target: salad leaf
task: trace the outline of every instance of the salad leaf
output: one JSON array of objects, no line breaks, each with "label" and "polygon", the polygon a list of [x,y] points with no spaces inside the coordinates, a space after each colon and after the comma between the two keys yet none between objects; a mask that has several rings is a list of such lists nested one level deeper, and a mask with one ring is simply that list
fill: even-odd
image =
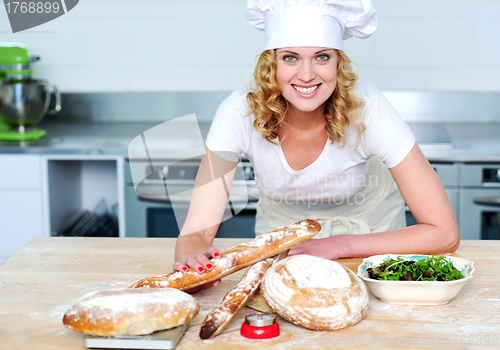
[{"label": "salad leaf", "polygon": [[398,256],[397,259],[386,259],[379,265],[373,268],[368,268],[367,271],[370,278],[380,280],[422,281],[450,281],[464,278],[461,272],[455,268],[451,262],[446,260],[444,256],[433,256],[416,261],[408,260]]}]

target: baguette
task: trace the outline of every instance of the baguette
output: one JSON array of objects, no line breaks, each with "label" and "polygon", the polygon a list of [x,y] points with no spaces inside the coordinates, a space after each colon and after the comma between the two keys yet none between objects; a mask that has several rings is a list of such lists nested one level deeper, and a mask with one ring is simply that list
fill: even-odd
[{"label": "baguette", "polygon": [[222,303],[211,311],[202,322],[200,330],[200,339],[206,339],[213,338],[222,332],[222,331],[236,315],[245,304],[248,299],[255,293],[259,286],[265,272],[278,258],[270,258],[259,262],[250,267],[236,287],[226,294],[222,301]]},{"label": "baguette", "polygon": [[278,228],[256,238],[249,242],[237,245],[223,252],[221,258],[212,260],[213,269],[201,274],[190,268],[187,272],[175,272],[165,275],[154,277],[145,278],[134,283],[130,288],[140,288],[144,287],[157,288],[163,288],[167,287],[182,290],[186,290],[194,288],[216,280],[242,269],[246,267],[290,249],[290,248],[311,238],[321,230],[320,224],[313,220],[303,220],[287,227]]}]

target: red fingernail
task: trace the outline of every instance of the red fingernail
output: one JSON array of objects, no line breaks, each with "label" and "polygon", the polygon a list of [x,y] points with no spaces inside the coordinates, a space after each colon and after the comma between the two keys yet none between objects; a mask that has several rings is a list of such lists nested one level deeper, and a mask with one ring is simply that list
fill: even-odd
[{"label": "red fingernail", "polygon": [[188,271],[188,268],[186,267],[181,268],[184,270],[182,271]]},{"label": "red fingernail", "polygon": [[207,269],[212,269],[213,265],[212,264],[208,264],[206,265]]},{"label": "red fingernail", "polygon": [[204,271],[203,267],[198,267],[199,272],[203,272]]},{"label": "red fingernail", "polygon": [[220,254],[216,252],[215,254],[214,252],[214,257],[219,257],[220,255]]}]

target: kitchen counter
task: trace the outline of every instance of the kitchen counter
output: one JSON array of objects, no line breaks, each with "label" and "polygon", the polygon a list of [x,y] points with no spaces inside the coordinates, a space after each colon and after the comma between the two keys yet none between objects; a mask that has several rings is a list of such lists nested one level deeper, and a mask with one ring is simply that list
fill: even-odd
[{"label": "kitchen counter", "polygon": [[[161,123],[117,122],[98,123],[94,122],[65,122],[45,121],[39,126],[47,131],[47,138],[42,140],[16,143],[0,141],[0,153],[13,154],[73,154],[77,155],[86,154],[101,154],[123,156],[127,156],[128,145],[137,136],[143,132]],[[427,123],[407,122],[414,133],[419,144],[429,161],[458,162],[500,162],[500,122],[483,122],[479,123],[465,122]],[[185,143],[172,140],[166,148],[167,154],[175,158],[183,150]],[[210,126],[210,122],[199,122],[201,134],[205,138]],[[182,140],[182,129],[179,134],[179,139]],[[176,148],[176,144],[181,146]]]},{"label": "kitchen counter", "polygon": [[[144,238],[74,238],[55,237],[51,238],[35,238],[0,265],[0,347],[7,349],[83,349],[83,335],[66,329],[62,324],[62,315],[76,300],[87,292],[106,289],[127,287],[136,280],[169,272],[173,263],[174,239]],[[499,346],[484,346],[486,337],[500,336],[500,272],[497,268],[500,264],[500,241],[463,241],[458,251],[452,255],[466,258],[473,261],[476,269],[473,278],[449,304],[438,306],[408,306],[383,303],[371,295],[369,313],[359,324],[342,330],[327,332],[310,331],[277,318],[282,332],[278,338],[263,340],[249,340],[239,336],[239,328],[246,314],[252,311],[245,307],[219,336],[211,340],[201,340],[198,335],[200,325],[204,317],[241,278],[243,271],[227,276],[218,287],[193,294],[201,306],[200,314],[192,321],[188,330],[178,345],[178,349],[254,349],[258,347],[276,349],[333,347],[332,342],[344,342],[346,348],[369,348],[401,345],[418,349],[461,348],[493,349]],[[241,239],[216,239],[214,246],[223,249],[248,240]],[[339,259],[340,263],[356,271],[362,259]],[[460,341],[479,344],[480,340],[483,345],[471,346],[460,345]]]},{"label": "kitchen counter", "polygon": [[[41,123],[39,127],[47,131],[47,138],[33,141],[16,142],[0,141],[0,153],[21,154],[58,154],[79,155],[83,154],[96,155],[100,154],[122,156],[127,156],[128,148],[131,141],[145,131],[162,123],[126,122],[104,122],[100,123],[92,122],[51,122]],[[200,123],[200,130],[203,137],[206,137],[210,123]]]}]

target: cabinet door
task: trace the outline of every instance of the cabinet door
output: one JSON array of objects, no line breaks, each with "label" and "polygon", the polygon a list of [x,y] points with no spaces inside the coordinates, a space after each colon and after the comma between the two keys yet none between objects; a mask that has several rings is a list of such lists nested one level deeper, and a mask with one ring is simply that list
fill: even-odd
[{"label": "cabinet door", "polygon": [[0,193],[0,261],[7,258],[33,238],[38,236],[42,236],[42,203],[40,191],[33,191],[27,190],[23,191],[17,190],[16,191],[2,190]]},{"label": "cabinet door", "polygon": [[41,173],[40,166],[40,156],[36,155],[0,155],[0,189],[12,189],[16,188],[21,189],[40,189],[41,184],[40,173]]}]

